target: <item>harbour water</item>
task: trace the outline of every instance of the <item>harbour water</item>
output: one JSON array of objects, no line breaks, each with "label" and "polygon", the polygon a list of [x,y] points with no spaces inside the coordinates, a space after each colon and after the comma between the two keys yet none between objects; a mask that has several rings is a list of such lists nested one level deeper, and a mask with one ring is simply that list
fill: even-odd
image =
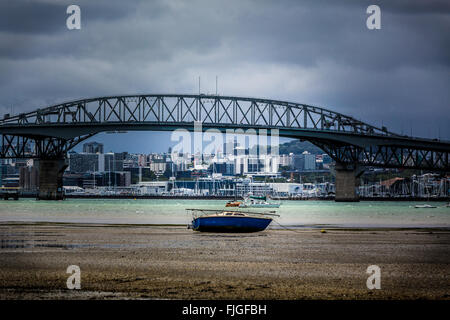
[{"label": "harbour water", "polygon": [[[225,208],[226,200],[186,200],[168,199],[68,199],[64,201],[37,201],[33,199],[21,199],[17,201],[0,201],[0,222],[18,221],[23,222],[48,222],[114,224],[162,224],[185,225],[189,223],[191,218],[186,212],[186,208],[218,209]],[[283,201],[281,207],[275,211],[281,216],[272,223],[271,228],[281,228],[285,226],[291,228],[314,227],[362,227],[407,228],[411,227],[424,228],[450,228],[450,208],[445,206],[445,202],[432,202],[438,208],[418,209],[413,207],[417,204],[421,204],[425,202],[385,201],[365,201],[354,203],[337,203],[333,201]]]}]

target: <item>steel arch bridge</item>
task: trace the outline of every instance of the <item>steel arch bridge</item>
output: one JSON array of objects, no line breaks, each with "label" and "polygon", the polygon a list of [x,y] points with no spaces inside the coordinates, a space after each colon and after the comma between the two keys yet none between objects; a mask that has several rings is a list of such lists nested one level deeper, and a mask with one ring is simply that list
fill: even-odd
[{"label": "steel arch bridge", "polygon": [[254,98],[208,95],[148,94],[103,97],[71,101],[13,116],[7,115],[0,121],[0,133],[1,137],[0,158],[24,158],[57,159],[65,158],[67,152],[80,142],[100,132],[109,131],[147,131],[167,131],[182,128],[193,131],[195,122],[201,122],[204,129],[215,128],[224,131],[228,129],[254,129],[279,130],[279,136],[307,140],[318,146],[332,157],[336,162],[345,167],[364,166],[423,169],[435,171],[450,171],[449,153],[450,149],[450,142],[402,136],[389,131],[385,127],[379,128],[356,119],[324,108],[303,104],[284,101]]}]

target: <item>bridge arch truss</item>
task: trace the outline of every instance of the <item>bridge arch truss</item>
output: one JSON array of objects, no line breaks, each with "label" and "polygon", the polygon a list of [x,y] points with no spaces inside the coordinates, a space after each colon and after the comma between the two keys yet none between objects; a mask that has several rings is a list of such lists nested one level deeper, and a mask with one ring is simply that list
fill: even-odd
[{"label": "bridge arch truss", "polygon": [[217,128],[224,131],[229,128],[237,129],[244,128],[278,130],[281,136],[311,141],[327,153],[336,161],[347,166],[361,165],[366,166],[423,169],[439,171],[450,171],[449,157],[450,143],[434,140],[402,136],[356,119],[324,108],[303,104],[277,100],[255,98],[202,95],[152,94],[150,95],[131,95],[103,97],[66,102],[13,116],[7,115],[0,122],[1,145],[0,150],[0,158],[61,158],[72,148],[82,141],[100,132],[142,130],[166,131],[179,128],[194,129],[194,122],[201,122],[204,128]]}]

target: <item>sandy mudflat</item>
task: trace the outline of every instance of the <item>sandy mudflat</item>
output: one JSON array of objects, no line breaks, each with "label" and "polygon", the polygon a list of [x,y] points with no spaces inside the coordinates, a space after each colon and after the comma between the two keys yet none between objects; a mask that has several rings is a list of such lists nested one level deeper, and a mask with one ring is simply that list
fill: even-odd
[{"label": "sandy mudflat", "polygon": [[[287,230],[272,230],[251,234],[218,234],[194,232],[183,227],[159,226],[121,226],[65,224],[2,223],[0,227],[0,299],[122,299],[126,298],[167,299],[418,299],[450,299],[450,232],[443,230],[329,230],[325,233],[312,229],[294,232]],[[81,290],[66,290],[67,270],[68,265],[78,265],[81,269]],[[368,290],[366,286],[368,265],[378,265],[381,269],[381,290]]]}]

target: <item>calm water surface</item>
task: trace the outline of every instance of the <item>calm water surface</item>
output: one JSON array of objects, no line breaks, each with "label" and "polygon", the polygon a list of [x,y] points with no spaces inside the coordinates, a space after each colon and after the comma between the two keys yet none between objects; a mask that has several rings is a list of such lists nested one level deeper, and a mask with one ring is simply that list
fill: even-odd
[{"label": "calm water surface", "polygon": [[[6,201],[0,200],[0,221],[53,222],[99,223],[114,224],[118,223],[133,224],[188,224],[192,217],[186,213],[185,208],[223,209],[226,201],[220,200],[140,199],[136,200],[130,199],[70,199],[63,201],[37,201],[33,199],[22,199],[18,201]],[[283,201],[280,209],[265,209],[276,210],[281,216],[272,224],[273,228],[279,227],[279,224],[292,227],[312,226],[369,227],[441,227],[450,228],[450,209],[442,202],[431,202],[438,208],[428,209],[417,209],[413,206],[425,202],[380,202],[336,203],[332,201]]]}]

